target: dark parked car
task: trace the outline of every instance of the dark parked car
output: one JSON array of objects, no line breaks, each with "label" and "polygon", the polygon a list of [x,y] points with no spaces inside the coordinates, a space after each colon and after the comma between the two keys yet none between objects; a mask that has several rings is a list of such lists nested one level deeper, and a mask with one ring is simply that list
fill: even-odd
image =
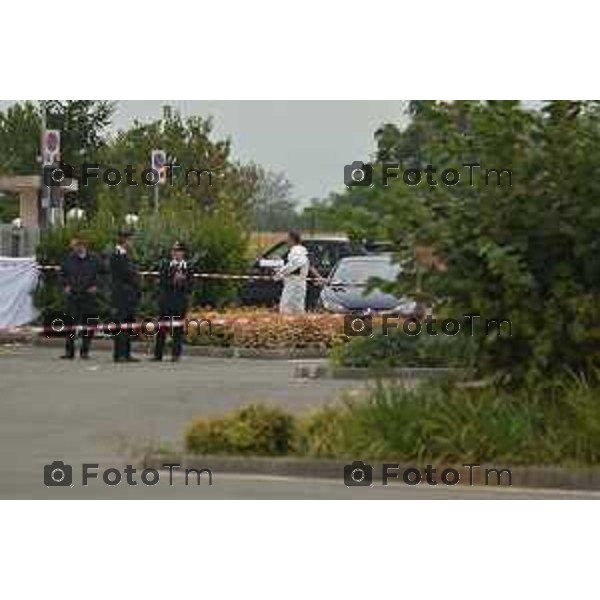
[{"label": "dark parked car", "polygon": [[393,312],[403,314],[413,314],[416,308],[415,302],[409,299],[401,298],[377,289],[367,289],[370,278],[378,278],[387,282],[395,281],[398,277],[402,270],[401,264],[393,262],[392,254],[344,257],[336,266],[320,295],[320,306],[327,311],[339,313],[346,313]]},{"label": "dark parked car", "polygon": [[[316,235],[303,238],[303,245],[307,248],[311,266],[315,267],[321,276],[326,279],[340,259],[353,255],[367,253],[366,249],[361,245],[354,244],[345,236],[320,236]],[[282,283],[278,281],[271,281],[249,280],[243,287],[241,295],[241,301],[244,305],[267,306],[274,306],[278,304],[282,288]],[[284,265],[289,249],[286,241],[282,241],[271,247],[254,261],[248,273],[249,275],[272,276]],[[321,287],[315,283],[309,282],[307,290],[307,310],[314,310],[318,303]]]}]

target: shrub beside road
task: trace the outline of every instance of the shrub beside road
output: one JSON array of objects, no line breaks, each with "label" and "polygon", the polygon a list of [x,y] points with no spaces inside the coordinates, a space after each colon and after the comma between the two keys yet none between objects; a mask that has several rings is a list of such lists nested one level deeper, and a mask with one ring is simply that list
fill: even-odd
[{"label": "shrub beside road", "polygon": [[574,379],[541,391],[522,390],[511,392],[491,386],[480,388],[467,388],[450,383],[424,383],[415,388],[380,383],[368,392],[365,398],[352,398],[297,416],[282,409],[258,405],[246,406],[218,419],[196,419],[189,423],[184,434],[185,450],[191,453],[330,458],[361,458],[444,464],[487,463],[518,465],[593,466],[600,462],[600,406],[595,389],[582,380]]}]

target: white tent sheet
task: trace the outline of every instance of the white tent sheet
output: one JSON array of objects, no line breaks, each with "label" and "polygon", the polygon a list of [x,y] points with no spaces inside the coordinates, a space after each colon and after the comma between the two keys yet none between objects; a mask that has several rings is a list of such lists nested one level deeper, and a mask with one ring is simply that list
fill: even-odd
[{"label": "white tent sheet", "polygon": [[27,324],[34,320],[38,313],[33,304],[32,294],[36,287],[38,278],[37,264],[34,258],[18,258],[0,257],[0,328],[8,328]]}]

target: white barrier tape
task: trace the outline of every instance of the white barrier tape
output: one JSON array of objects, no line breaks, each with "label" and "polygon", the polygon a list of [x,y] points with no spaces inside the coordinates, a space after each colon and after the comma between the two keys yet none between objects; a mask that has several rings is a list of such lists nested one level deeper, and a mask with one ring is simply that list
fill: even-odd
[{"label": "white barrier tape", "polygon": [[[219,279],[248,280],[252,279],[261,280],[278,280],[278,277],[270,275],[242,275],[234,274],[212,273],[192,273],[192,277],[196,278]],[[39,265],[38,270],[45,270],[60,271],[62,267],[54,265]],[[160,276],[160,271],[139,271],[138,275],[143,277],[146,276]],[[316,278],[306,278],[309,279],[318,279]]]},{"label": "white barrier tape", "polygon": [[[279,277],[271,275],[244,275],[234,274],[212,273],[192,273],[192,278],[206,279],[229,280],[247,280],[270,281],[284,281]],[[366,287],[366,284],[337,281],[328,282],[328,286],[347,287]],[[156,277],[160,276],[160,271],[141,271],[137,273],[141,277]],[[42,271],[46,270],[51,271],[60,271],[62,267],[54,265],[39,265],[38,269]],[[325,278],[307,277],[304,279],[308,282],[315,282],[324,285],[326,280]]]}]

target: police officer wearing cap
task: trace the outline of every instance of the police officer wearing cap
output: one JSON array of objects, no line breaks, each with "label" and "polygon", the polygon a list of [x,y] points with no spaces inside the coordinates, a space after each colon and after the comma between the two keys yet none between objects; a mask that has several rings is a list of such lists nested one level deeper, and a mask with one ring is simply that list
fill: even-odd
[{"label": "police officer wearing cap", "polygon": [[118,236],[116,245],[110,259],[110,269],[112,281],[112,302],[115,319],[120,323],[120,331],[113,337],[114,343],[113,358],[114,362],[138,362],[138,359],[131,356],[131,339],[137,332],[127,328],[127,324],[134,323],[136,315],[139,297],[139,277],[137,268],[130,256],[130,239],[133,234],[129,231],[121,231]]},{"label": "police officer wearing cap", "polygon": [[192,273],[185,259],[186,250],[183,244],[176,242],[171,249],[170,257],[161,264],[159,285],[160,291],[159,303],[160,321],[168,324],[160,327],[156,340],[153,360],[162,361],[167,331],[170,328],[173,339],[172,350],[172,362],[178,361],[182,354],[184,330],[182,326],[175,326],[172,322],[184,319],[186,315],[188,306],[188,299],[191,288]]},{"label": "police officer wearing cap", "polygon": [[[65,312],[69,316],[70,325],[95,325],[94,320],[98,320],[96,297],[99,266],[97,258],[88,251],[85,240],[77,235],[71,241],[71,252],[63,262],[62,275],[65,297]],[[89,351],[93,334],[93,329],[81,331],[80,359],[89,359]],[[76,335],[74,331],[67,331],[65,354],[60,358],[73,359],[75,354],[75,339]]]}]

